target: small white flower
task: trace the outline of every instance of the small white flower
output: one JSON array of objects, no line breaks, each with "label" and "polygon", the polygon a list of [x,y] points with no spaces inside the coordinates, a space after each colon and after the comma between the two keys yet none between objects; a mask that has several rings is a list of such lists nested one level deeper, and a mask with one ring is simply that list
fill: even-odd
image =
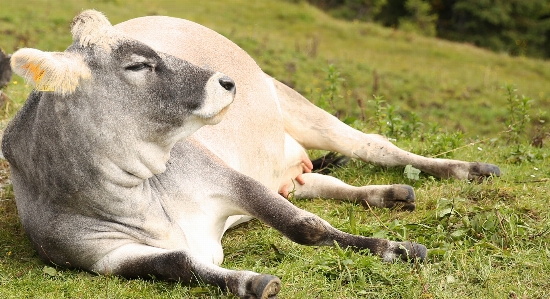
[{"label": "small white flower", "polygon": [[534,170],[538,171],[539,169],[536,167],[534,167]]},{"label": "small white flower", "polygon": [[480,147],[478,147],[476,148],[480,151],[484,150]]}]

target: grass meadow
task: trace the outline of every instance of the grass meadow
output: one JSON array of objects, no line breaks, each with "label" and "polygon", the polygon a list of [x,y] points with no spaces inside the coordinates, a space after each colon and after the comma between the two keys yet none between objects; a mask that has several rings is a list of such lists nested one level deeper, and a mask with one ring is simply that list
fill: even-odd
[{"label": "grass meadow", "polygon": [[[0,6],[0,45],[8,54],[22,47],[32,47],[48,51],[63,51],[71,42],[69,23],[81,10],[92,8],[105,12],[113,24],[142,15],[168,15],[193,20],[217,31],[243,47],[267,73],[293,87],[312,101],[357,129],[384,134],[402,148],[424,155],[492,163],[500,166],[503,176],[479,182],[434,179],[423,173],[418,176],[401,168],[386,168],[355,161],[331,174],[353,185],[380,184],[408,184],[415,187],[418,208],[413,213],[394,210],[365,208],[359,205],[322,199],[290,200],[296,205],[319,215],[341,230],[356,234],[419,242],[429,247],[429,258],[424,264],[385,263],[365,252],[355,252],[339,248],[299,246],[259,221],[252,221],[229,231],[223,239],[226,257],[223,266],[234,269],[247,269],[279,276],[284,284],[279,298],[550,298],[550,146],[550,62],[490,52],[465,44],[453,43],[369,24],[337,20],[300,1],[248,0],[202,1],[127,1],[117,0],[91,1],[4,0]],[[0,167],[0,298],[235,298],[211,286],[201,284],[189,286],[169,282],[126,279],[58,268],[42,263],[34,252],[19,223],[7,163],[2,160]],[[15,75],[4,91],[10,99],[0,110],[0,128],[4,128],[32,89]]]}]

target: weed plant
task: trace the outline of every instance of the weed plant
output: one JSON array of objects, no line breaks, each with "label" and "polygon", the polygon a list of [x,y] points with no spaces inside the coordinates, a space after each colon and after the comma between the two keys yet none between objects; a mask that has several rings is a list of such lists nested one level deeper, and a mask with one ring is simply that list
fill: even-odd
[{"label": "weed plant", "polygon": [[[30,0],[25,2],[6,0],[0,11],[0,45],[8,52],[24,46],[59,52],[70,44],[68,25],[72,17],[84,8],[95,8],[105,12],[113,23],[144,15],[163,14],[194,20],[222,33],[249,52],[267,73],[292,86],[311,100],[358,130],[385,135],[402,148],[423,155],[493,163],[501,166],[502,176],[478,182],[436,179],[413,168],[387,168],[352,160],[348,166],[334,170],[333,175],[352,185],[385,184],[409,184],[415,188],[418,206],[414,212],[373,208],[327,199],[290,200],[293,204],[319,215],[336,227],[350,233],[423,243],[430,249],[426,263],[385,263],[366,252],[357,252],[337,247],[308,247],[295,244],[276,231],[255,220],[230,230],[222,240],[226,258],[222,266],[233,269],[245,269],[279,276],[283,280],[282,298],[549,298],[550,248],[550,196],[547,113],[550,108],[550,62],[496,54],[467,45],[452,43],[368,24],[335,20],[303,2],[230,0],[220,1],[135,1],[130,6],[122,1],[56,1]],[[235,298],[214,287],[202,284],[185,286],[178,283],[149,280],[131,280],[54,267],[39,260],[19,222],[6,161],[0,163],[0,298]],[[0,111],[2,129],[22,105],[31,89],[19,77],[15,77],[4,91],[10,99]]]}]

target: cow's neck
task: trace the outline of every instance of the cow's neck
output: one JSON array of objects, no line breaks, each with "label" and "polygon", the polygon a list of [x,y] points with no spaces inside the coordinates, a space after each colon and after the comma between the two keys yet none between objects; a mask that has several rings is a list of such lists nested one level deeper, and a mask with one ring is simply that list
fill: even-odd
[{"label": "cow's neck", "polygon": [[157,138],[143,138],[144,134],[139,134],[136,130],[137,124],[131,120],[94,115],[84,107],[75,105],[78,98],[58,99],[45,93],[33,93],[7,129],[4,138],[9,140],[5,153],[15,168],[26,169],[35,169],[26,179],[42,190],[70,193],[80,192],[84,189],[94,189],[106,183],[113,187],[127,187],[138,186],[154,175],[163,172],[170,157],[170,152],[175,143],[194,132],[204,124],[199,120],[188,119],[185,127],[174,130],[165,130],[157,134],[148,134]]},{"label": "cow's neck", "polygon": [[122,132],[123,137],[120,143],[109,140],[102,140],[102,144],[94,149],[96,157],[99,157],[98,166],[107,181],[123,187],[133,187],[142,183],[155,175],[163,173],[166,169],[166,165],[170,157],[170,152],[176,142],[186,137],[203,125],[199,123],[192,123],[184,128],[177,129],[156,138],[143,138],[137,134],[133,135]]},{"label": "cow's neck", "polygon": [[94,163],[93,167],[98,167],[100,172],[106,181],[124,187],[131,187],[136,186],[155,175],[164,172],[170,155],[170,148],[161,146],[157,144],[136,139],[132,140],[127,139],[116,147],[112,148],[107,145],[99,146],[94,155],[98,158]]},{"label": "cow's neck", "polygon": [[[50,144],[50,149],[45,152],[52,151],[57,147],[61,148],[65,151],[81,154],[68,154],[74,161],[63,161],[63,155],[58,158],[60,164],[65,164],[69,179],[72,173],[83,173],[90,176],[90,180],[101,183],[109,183],[116,186],[125,187],[133,187],[138,186],[150,178],[165,171],[172,147],[178,141],[194,132],[204,124],[198,120],[190,120],[184,128],[173,129],[150,133],[141,131],[135,128],[143,127],[139,120],[106,118],[96,115],[92,115],[83,109],[74,111],[69,108],[57,106],[52,112],[51,107],[41,113],[45,117],[55,116],[47,122],[48,126],[40,129],[47,131],[42,139]],[[61,109],[66,112],[60,113]]]}]

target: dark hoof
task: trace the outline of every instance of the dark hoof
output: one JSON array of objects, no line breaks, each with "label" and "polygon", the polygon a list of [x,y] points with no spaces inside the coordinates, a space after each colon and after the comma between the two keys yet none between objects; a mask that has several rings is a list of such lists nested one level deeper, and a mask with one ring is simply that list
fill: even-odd
[{"label": "dark hoof", "polygon": [[415,262],[416,261],[421,262],[425,260],[427,256],[427,249],[424,245],[416,243],[409,242],[405,242],[398,248],[401,250],[399,253],[402,259],[402,260],[407,261]]},{"label": "dark hoof", "polygon": [[385,208],[396,208],[408,211],[415,211],[415,195],[414,191],[412,187],[407,185],[400,185],[396,184],[391,186],[392,187],[385,196],[384,203]]},{"label": "dark hoof", "polygon": [[267,299],[276,298],[276,295],[280,292],[281,282],[278,277],[270,275],[263,274],[254,277],[250,282],[250,283],[247,287],[248,292],[247,293],[248,296],[245,298],[252,299]]},{"label": "dark hoof", "polygon": [[491,177],[494,176],[498,177],[502,174],[498,166],[491,164],[486,163],[472,162],[470,164],[468,178],[470,180],[479,180],[487,177]]}]

